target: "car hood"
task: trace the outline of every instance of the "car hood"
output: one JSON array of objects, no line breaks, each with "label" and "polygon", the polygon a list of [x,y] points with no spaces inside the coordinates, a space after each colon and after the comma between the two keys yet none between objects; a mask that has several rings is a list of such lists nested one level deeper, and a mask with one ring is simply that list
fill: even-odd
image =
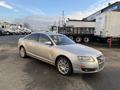
[{"label": "car hood", "polygon": [[97,50],[87,46],[79,44],[72,44],[70,45],[64,45],[58,46],[58,48],[69,52],[74,54],[78,56],[97,56],[103,54],[101,52]]}]

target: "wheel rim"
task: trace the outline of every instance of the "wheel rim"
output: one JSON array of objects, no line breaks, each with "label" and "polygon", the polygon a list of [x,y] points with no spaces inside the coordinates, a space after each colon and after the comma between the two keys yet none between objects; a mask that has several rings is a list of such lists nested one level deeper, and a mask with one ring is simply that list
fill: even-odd
[{"label": "wheel rim", "polygon": [[89,42],[89,38],[87,37],[85,37],[84,40],[84,42]]},{"label": "wheel rim", "polygon": [[20,52],[21,57],[24,57],[25,55],[25,51],[23,47],[22,49],[21,47]]},{"label": "wheel rim", "polygon": [[59,59],[58,66],[58,70],[63,74],[67,74],[69,71],[69,64],[67,60],[63,59],[61,59],[60,61]]},{"label": "wheel rim", "polygon": [[77,43],[80,43],[82,41],[81,37],[77,37],[76,40]]},{"label": "wheel rim", "polygon": [[9,32],[5,33],[8,35],[9,35]]}]

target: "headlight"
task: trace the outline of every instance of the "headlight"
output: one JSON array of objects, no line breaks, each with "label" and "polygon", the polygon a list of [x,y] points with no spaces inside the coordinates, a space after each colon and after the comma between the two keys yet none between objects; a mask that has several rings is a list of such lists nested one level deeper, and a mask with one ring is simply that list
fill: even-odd
[{"label": "headlight", "polygon": [[80,60],[82,62],[94,62],[95,61],[92,57],[88,56],[78,56],[78,60]]}]

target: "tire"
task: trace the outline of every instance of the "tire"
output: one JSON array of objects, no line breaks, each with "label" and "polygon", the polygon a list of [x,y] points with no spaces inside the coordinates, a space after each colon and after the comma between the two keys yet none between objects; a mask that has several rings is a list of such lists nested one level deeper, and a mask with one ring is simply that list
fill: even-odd
[{"label": "tire", "polygon": [[10,35],[10,34],[7,30],[6,35]]},{"label": "tire", "polygon": [[0,36],[2,36],[2,32],[0,32]]},{"label": "tire", "polygon": [[90,42],[90,38],[88,37],[84,37],[83,41],[86,43],[89,43]]},{"label": "tire", "polygon": [[19,51],[20,57],[25,58],[27,57],[26,51],[24,47],[20,47]]},{"label": "tire", "polygon": [[59,72],[61,74],[66,76],[67,75],[71,75],[73,71],[72,65],[70,61],[66,58],[64,57],[60,57],[57,61],[57,69]]},{"label": "tire", "polygon": [[75,41],[78,43],[82,42],[82,38],[78,36],[78,37],[75,38]]}]

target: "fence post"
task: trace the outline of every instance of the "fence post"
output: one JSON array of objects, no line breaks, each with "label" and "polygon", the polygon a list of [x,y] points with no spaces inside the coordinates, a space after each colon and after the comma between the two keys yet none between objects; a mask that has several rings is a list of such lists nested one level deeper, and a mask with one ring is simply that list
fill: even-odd
[{"label": "fence post", "polygon": [[109,48],[112,48],[112,37],[109,37],[108,40]]}]

